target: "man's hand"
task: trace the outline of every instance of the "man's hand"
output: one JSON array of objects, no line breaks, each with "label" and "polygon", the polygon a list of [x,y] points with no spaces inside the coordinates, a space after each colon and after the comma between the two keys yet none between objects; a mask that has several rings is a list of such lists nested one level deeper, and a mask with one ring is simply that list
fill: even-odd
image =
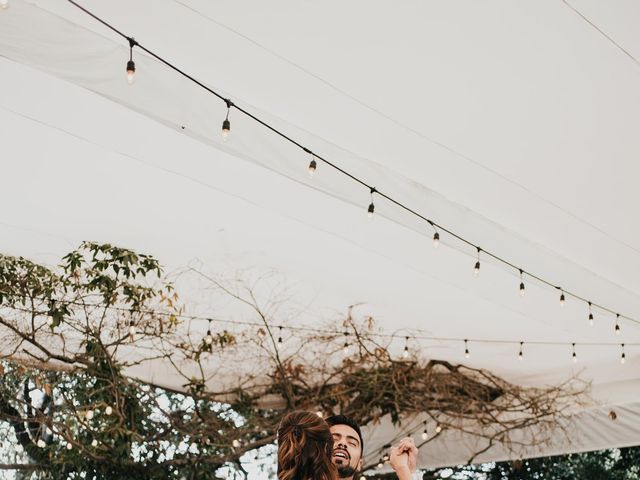
[{"label": "man's hand", "polygon": [[412,437],[405,437],[400,441],[399,446],[408,457],[408,465],[411,473],[415,472],[417,468],[417,458],[418,450]]},{"label": "man's hand", "polygon": [[417,464],[417,449],[412,438],[408,437],[402,439],[399,443],[391,448],[389,463],[398,476],[399,480],[409,480],[413,472],[415,472]]}]

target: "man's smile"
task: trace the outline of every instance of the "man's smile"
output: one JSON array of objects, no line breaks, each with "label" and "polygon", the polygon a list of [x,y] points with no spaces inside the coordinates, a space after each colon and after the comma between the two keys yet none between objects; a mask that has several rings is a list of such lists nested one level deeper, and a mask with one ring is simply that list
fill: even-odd
[{"label": "man's smile", "polygon": [[351,460],[350,459],[350,456],[347,451],[340,449],[336,449],[335,451],[334,449],[333,457],[336,458],[343,459],[347,461]]}]

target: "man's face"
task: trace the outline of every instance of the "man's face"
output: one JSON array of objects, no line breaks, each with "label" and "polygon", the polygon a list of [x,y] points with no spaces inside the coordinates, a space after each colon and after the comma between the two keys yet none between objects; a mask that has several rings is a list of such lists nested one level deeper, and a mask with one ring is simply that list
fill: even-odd
[{"label": "man's face", "polygon": [[339,478],[351,478],[357,470],[361,468],[361,445],[359,437],[356,431],[352,428],[346,425],[339,424],[329,427],[334,441],[333,446],[332,462],[336,465]]}]

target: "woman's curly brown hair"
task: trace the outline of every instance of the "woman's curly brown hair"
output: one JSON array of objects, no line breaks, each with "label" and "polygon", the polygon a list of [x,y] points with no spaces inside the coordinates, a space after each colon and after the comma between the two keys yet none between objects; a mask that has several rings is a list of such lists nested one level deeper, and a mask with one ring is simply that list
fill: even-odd
[{"label": "woman's curly brown hair", "polygon": [[293,411],[284,416],[278,429],[278,480],[337,480],[337,471],[331,460],[333,448],[333,441],[328,424],[316,414],[304,411]]}]

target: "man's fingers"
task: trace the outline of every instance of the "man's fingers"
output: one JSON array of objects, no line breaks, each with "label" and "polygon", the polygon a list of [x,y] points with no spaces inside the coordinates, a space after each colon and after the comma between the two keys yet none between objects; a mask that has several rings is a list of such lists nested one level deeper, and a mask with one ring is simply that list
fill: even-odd
[{"label": "man's fingers", "polygon": [[391,453],[391,455],[399,455],[403,453],[403,449],[399,446],[401,445],[396,445],[392,447],[390,451]]},{"label": "man's fingers", "polygon": [[405,438],[404,438],[399,442],[398,447],[402,449],[402,450],[406,452],[412,450],[410,449],[415,448],[415,444],[413,440],[409,437]]}]

